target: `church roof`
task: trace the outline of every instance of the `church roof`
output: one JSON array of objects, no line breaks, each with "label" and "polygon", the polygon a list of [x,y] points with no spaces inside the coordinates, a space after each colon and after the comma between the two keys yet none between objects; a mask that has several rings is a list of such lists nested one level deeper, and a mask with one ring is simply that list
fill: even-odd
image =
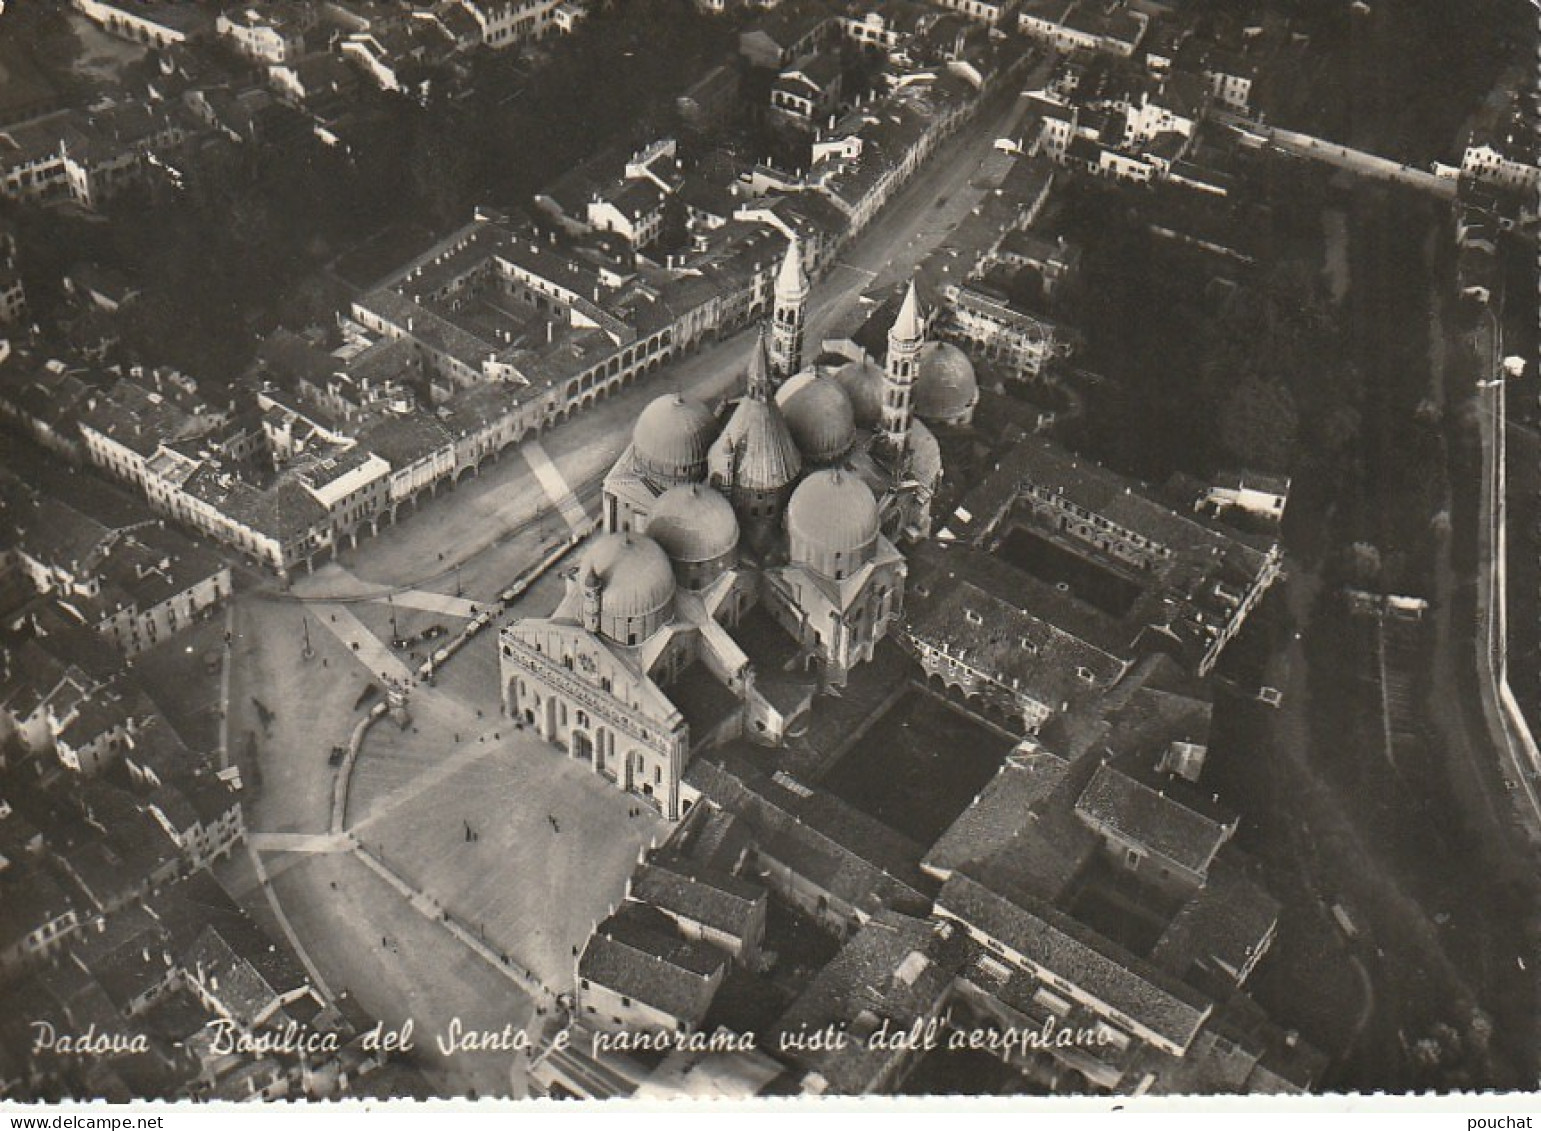
[{"label": "church roof", "polygon": [[979,391],[973,365],[961,349],[949,342],[931,342],[922,347],[918,362],[918,373],[914,393],[914,411],[920,418],[930,421],[946,422],[971,410],[978,401]]},{"label": "church roof", "polygon": [[804,480],[793,493],[787,509],[787,527],[794,540],[800,539],[829,552],[848,552],[871,546],[879,534],[879,516],[877,504],[871,490],[859,477],[838,469],[817,471]]},{"label": "church roof", "polygon": [[643,472],[669,480],[696,479],[703,475],[715,421],[709,409],[702,403],[675,393],[656,398],[640,414],[634,427],[633,438],[635,457]]},{"label": "church roof", "polygon": [[855,440],[855,419],[850,397],[836,381],[813,372],[803,372],[788,379],[776,393],[776,401],[803,456],[813,463],[830,463],[846,453]]},{"label": "church roof", "polygon": [[908,443],[908,476],[933,491],[943,474],[943,460],[939,442],[922,421],[914,420],[911,425]]},{"label": "church roof", "polygon": [[738,543],[739,526],[731,505],[720,493],[708,486],[691,483],[672,487],[657,499],[648,520],[647,533],[672,560],[689,563],[711,561],[732,551]]},{"label": "church roof", "polygon": [[868,429],[875,428],[880,421],[884,376],[884,371],[872,361],[865,359],[848,362],[835,371],[834,379],[847,394],[857,426]]},{"label": "church roof", "polygon": [[605,534],[595,541],[583,558],[583,577],[593,576],[599,582],[606,617],[626,618],[651,616],[666,606],[674,597],[675,583],[672,567],[665,552],[653,538],[625,533]]},{"label": "church roof", "polygon": [[915,284],[913,279],[909,284],[898,315],[891,331],[891,336],[906,340],[915,340],[922,337],[922,329],[918,308],[918,301]]},{"label": "church roof", "polygon": [[794,482],[801,468],[801,457],[788,425],[771,397],[765,341],[763,333],[751,357],[747,395],[741,400],[707,456],[713,481],[753,491],[777,491]]},{"label": "church roof", "polygon": [[775,288],[777,294],[797,295],[807,290],[807,281],[802,266],[798,242],[794,237],[789,243],[778,272]]}]

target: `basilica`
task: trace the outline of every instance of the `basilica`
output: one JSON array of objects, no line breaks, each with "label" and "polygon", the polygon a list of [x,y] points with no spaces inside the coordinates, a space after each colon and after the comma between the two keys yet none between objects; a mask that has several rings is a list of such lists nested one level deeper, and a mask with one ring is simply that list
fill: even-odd
[{"label": "basilica", "polygon": [[[979,395],[970,362],[952,345],[928,342],[913,283],[888,334],[882,366],[865,357],[831,369],[801,363],[809,286],[793,242],[777,274],[773,312],[751,355],[743,396],[717,410],[677,393],[658,397],[638,416],[630,443],[604,480],[602,530],[569,573],[564,599],[548,617],[521,619],[500,633],[500,666],[504,711],[673,820],[690,807],[680,783],[692,751],[714,738],[741,736],[774,746],[797,728],[817,688],[838,687],[896,627],[903,608],[907,566],[898,546],[930,536],[932,500],[943,474],[940,445],[929,427],[967,424]],[[777,636],[765,647],[753,637]]]}]

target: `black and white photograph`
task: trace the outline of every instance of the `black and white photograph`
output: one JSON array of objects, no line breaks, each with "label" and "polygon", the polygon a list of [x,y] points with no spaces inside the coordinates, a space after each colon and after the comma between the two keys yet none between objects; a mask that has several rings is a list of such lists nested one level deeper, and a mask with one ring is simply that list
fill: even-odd
[{"label": "black and white photograph", "polygon": [[1541,10],[1528,0],[5,0],[0,5],[0,1108],[13,1115],[84,1102],[334,1106],[335,1101],[628,1102],[1007,1099],[1013,1112],[1180,1097],[1536,1096],[1541,1084],[1541,309]]}]

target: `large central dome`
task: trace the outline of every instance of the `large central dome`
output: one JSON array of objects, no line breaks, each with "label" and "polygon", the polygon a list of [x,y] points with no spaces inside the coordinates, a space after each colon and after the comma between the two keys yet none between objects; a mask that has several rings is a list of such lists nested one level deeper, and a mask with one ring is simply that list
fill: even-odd
[{"label": "large central dome", "polygon": [[880,528],[878,506],[871,490],[858,476],[836,469],[827,469],[810,474],[795,490],[788,505],[786,521],[792,560],[836,580],[842,579],[872,558]]},{"label": "large central dome", "polygon": [[805,371],[792,377],[776,392],[776,399],[800,452],[812,463],[830,463],[845,455],[855,440],[855,424],[851,402],[845,391],[832,379]]},{"label": "large central dome", "polygon": [[709,409],[702,403],[675,393],[658,397],[646,407],[638,418],[633,431],[634,458],[644,474],[665,485],[700,480],[705,477],[707,456],[715,428],[715,421]]}]

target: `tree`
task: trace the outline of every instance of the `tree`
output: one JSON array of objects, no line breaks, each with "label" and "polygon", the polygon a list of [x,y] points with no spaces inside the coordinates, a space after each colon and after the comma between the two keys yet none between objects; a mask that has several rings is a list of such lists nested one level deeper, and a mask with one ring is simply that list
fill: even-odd
[{"label": "tree", "polygon": [[1352,405],[1342,404],[1333,407],[1323,414],[1319,426],[1320,440],[1328,453],[1345,452],[1359,435],[1361,423],[1359,412]]},{"label": "tree", "polygon": [[1350,583],[1361,588],[1373,588],[1381,577],[1383,565],[1382,557],[1378,548],[1370,542],[1354,542],[1348,549],[1346,556],[1346,569]]},{"label": "tree", "polygon": [[1232,456],[1252,470],[1283,473],[1291,464],[1296,439],[1298,420],[1293,399],[1287,387],[1250,375],[1237,383],[1223,405],[1220,418],[1222,444]]}]

